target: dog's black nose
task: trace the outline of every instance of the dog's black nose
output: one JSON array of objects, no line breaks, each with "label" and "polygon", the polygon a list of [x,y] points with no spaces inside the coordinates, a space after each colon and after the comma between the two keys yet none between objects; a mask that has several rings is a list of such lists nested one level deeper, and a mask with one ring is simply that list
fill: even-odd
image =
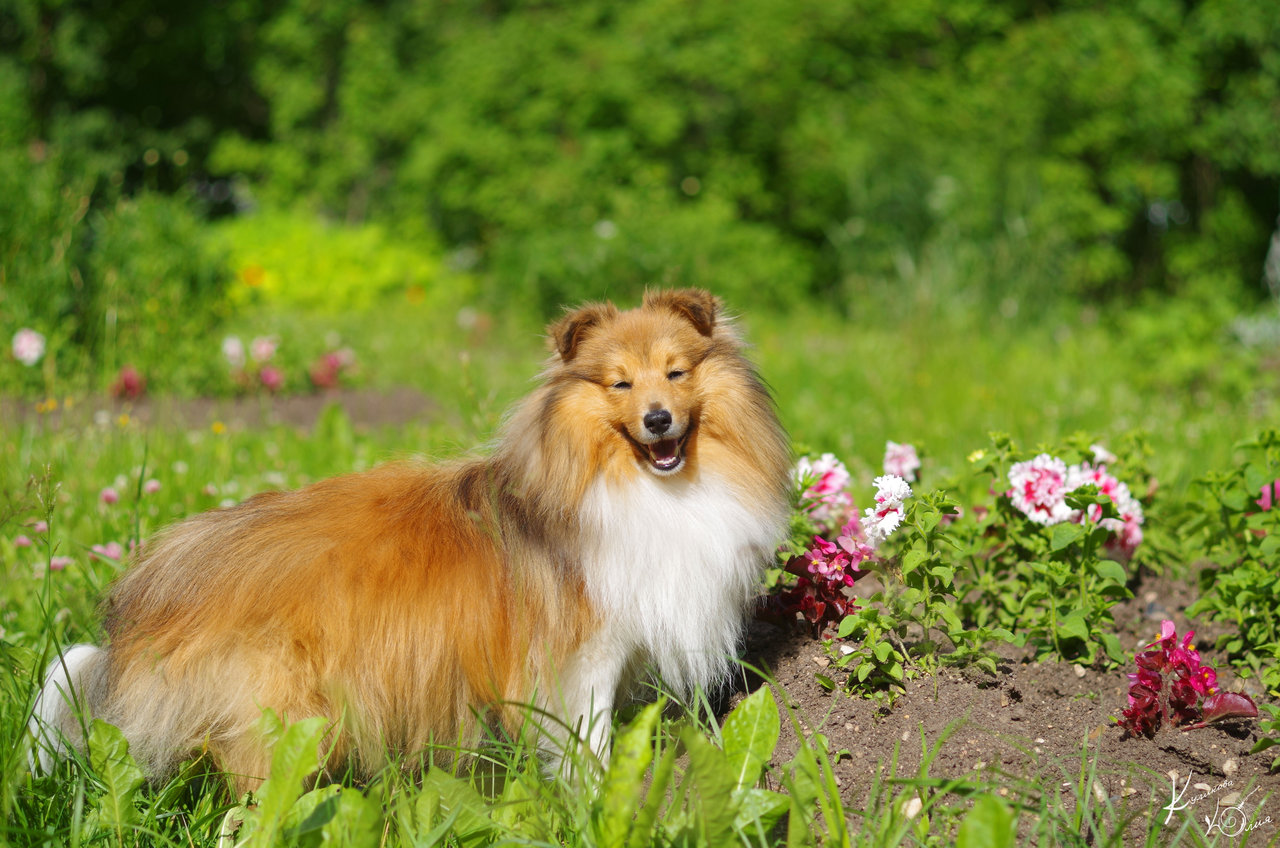
[{"label": "dog's black nose", "polygon": [[645,428],[650,432],[656,435],[662,435],[669,429],[672,423],[672,415],[668,410],[662,409],[651,411],[645,414],[643,421]]}]

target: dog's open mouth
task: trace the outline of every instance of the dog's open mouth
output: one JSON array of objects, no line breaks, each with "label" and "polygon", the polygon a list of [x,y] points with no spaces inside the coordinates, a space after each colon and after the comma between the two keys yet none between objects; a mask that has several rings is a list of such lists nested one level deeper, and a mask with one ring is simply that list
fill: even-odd
[{"label": "dog's open mouth", "polygon": [[628,438],[637,450],[642,458],[646,460],[654,471],[658,473],[669,473],[678,470],[684,462],[688,432],[678,438],[666,438],[648,444],[640,442],[628,434]]}]

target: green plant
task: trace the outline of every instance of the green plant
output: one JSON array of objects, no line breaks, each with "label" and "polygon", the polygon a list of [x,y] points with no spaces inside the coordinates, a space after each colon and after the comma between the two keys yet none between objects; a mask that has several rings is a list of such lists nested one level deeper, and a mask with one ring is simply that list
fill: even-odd
[{"label": "green plant", "polygon": [[1258,677],[1268,690],[1280,691],[1280,618],[1274,601],[1280,591],[1280,576],[1273,567],[1280,550],[1280,510],[1276,503],[1275,481],[1280,478],[1280,431],[1267,430],[1235,446],[1247,459],[1226,472],[1212,472],[1201,479],[1197,492],[1203,494],[1205,505],[1185,526],[1184,537],[1193,548],[1217,564],[1199,572],[1200,597],[1187,609],[1188,616],[1202,616],[1231,626],[1231,630],[1217,638],[1217,648],[1225,650],[1232,663]]}]

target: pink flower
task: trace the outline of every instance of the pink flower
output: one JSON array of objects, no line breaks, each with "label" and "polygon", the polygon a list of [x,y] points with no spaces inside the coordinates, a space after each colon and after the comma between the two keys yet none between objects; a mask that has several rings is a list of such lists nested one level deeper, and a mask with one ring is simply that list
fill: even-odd
[{"label": "pink flower", "polygon": [[264,366],[259,373],[259,378],[262,385],[270,392],[276,392],[282,388],[284,381],[284,375],[281,370],[273,366]]},{"label": "pink flower", "polygon": [[884,475],[875,479],[874,483],[877,487],[875,506],[867,508],[861,521],[862,528],[866,535],[867,545],[873,549],[877,549],[900,524],[905,514],[904,500],[912,495],[912,490],[905,480],[895,475]]},{"label": "pink flower", "polygon": [[32,543],[31,539],[25,535],[19,535],[13,539],[13,546],[16,548],[21,548],[30,547]]},{"label": "pink flower", "polygon": [[46,339],[41,333],[29,328],[22,328],[17,331],[12,340],[12,352],[15,358],[24,365],[29,367],[38,363],[44,355],[46,346]]},{"label": "pink flower", "polygon": [[39,520],[29,525],[32,531],[39,534],[43,534],[48,532],[48,525],[46,520]]},{"label": "pink flower", "polygon": [[1064,500],[1067,492],[1067,469],[1063,461],[1047,454],[1041,454],[1032,460],[1016,463],[1010,470],[1008,476],[1012,487],[1008,494],[1014,506],[1031,520],[1044,525],[1052,525],[1068,519],[1073,512]]},{"label": "pink flower", "polygon": [[119,543],[113,541],[103,545],[93,545],[91,549],[94,555],[106,560],[119,561],[125,552]]},{"label": "pink flower", "polygon": [[49,565],[49,569],[53,571],[59,571],[63,570],[75,561],[70,557],[64,556],[56,556],[51,558]]},{"label": "pink flower", "polygon": [[253,339],[250,345],[250,355],[254,361],[260,363],[268,361],[273,357],[277,349],[277,344],[275,340],[269,337],[261,336]]},{"label": "pink flower", "polygon": [[1263,511],[1269,511],[1276,503],[1280,503],[1280,479],[1270,483],[1264,484],[1261,489],[1261,497],[1256,502]]},{"label": "pink flower", "polygon": [[922,465],[915,448],[909,444],[901,444],[887,440],[884,461],[884,470],[886,474],[899,476],[908,482],[916,482],[916,472]]},{"label": "pink flower", "polygon": [[342,363],[337,353],[331,352],[323,355],[314,362],[309,369],[309,375],[312,383],[316,388],[331,389],[337,387],[340,372],[342,368]]},{"label": "pink flower", "polygon": [[153,478],[147,480],[143,485],[143,490],[144,494],[154,494],[162,489],[159,481]]},{"label": "pink flower", "polygon": [[815,523],[824,530],[835,528],[841,524],[852,508],[852,500],[848,490],[851,479],[846,467],[832,453],[825,453],[817,461],[812,461],[807,456],[800,459],[794,472],[794,477],[798,483],[812,481],[801,497],[810,502],[808,511]]},{"label": "pink flower", "polygon": [[137,370],[131,365],[125,365],[121,370],[116,380],[111,387],[111,395],[118,399],[126,399],[131,400],[136,399],[145,393],[145,380]]},{"label": "pink flower", "polygon": [[119,495],[116,489],[109,487],[104,487],[100,493],[99,498],[102,503],[108,505],[115,505],[119,500]]}]

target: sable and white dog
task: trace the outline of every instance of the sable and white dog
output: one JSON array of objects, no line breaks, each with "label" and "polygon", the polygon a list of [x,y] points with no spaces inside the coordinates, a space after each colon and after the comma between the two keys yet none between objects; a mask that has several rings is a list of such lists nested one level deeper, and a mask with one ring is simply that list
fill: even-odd
[{"label": "sable and white dog", "polygon": [[[164,777],[186,758],[204,752],[240,791],[255,786],[268,773],[269,753],[256,727],[264,707],[295,720],[316,715],[332,718],[332,761],[370,775],[392,754],[413,755],[475,737],[479,720],[518,728],[532,704],[580,734],[599,755],[606,751],[612,705],[652,670],[670,689],[685,695],[726,678],[761,572],[787,528],[790,452],[772,403],[716,298],[697,289],[648,293],[640,308],[622,312],[608,303],[584,305],[548,327],[553,352],[537,389],[512,411],[492,456],[441,465],[395,464],[285,492],[273,492],[185,520],[153,539],[104,600],[106,646],[76,645],[51,666],[31,723],[45,770],[64,744],[83,745],[79,710],[120,727],[151,778]],[[571,737],[551,729],[556,744]]]}]

